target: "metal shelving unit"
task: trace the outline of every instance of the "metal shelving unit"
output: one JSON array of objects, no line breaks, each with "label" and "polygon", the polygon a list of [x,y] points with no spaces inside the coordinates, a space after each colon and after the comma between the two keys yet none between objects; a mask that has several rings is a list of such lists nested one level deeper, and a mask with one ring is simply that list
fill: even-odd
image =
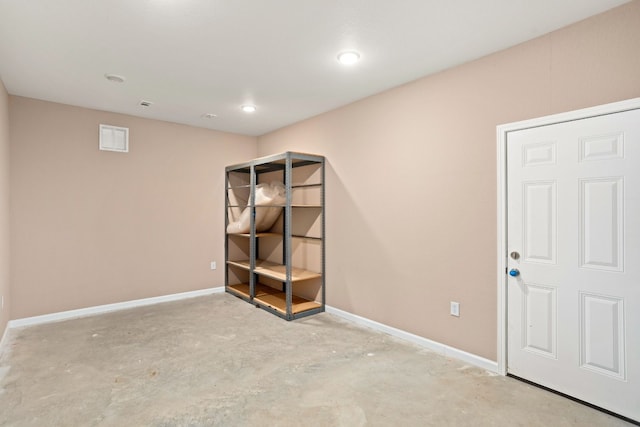
[{"label": "metal shelving unit", "polygon": [[[325,236],[324,157],[320,156],[293,152],[285,152],[226,167],[225,182],[225,291],[287,320],[292,320],[325,311]],[[267,206],[255,206],[255,191],[257,184],[277,180],[284,183],[286,191],[286,203],[276,206],[283,209],[277,222],[269,231],[256,232],[256,210]],[[245,209],[250,209],[250,233],[226,234],[226,226]]]}]

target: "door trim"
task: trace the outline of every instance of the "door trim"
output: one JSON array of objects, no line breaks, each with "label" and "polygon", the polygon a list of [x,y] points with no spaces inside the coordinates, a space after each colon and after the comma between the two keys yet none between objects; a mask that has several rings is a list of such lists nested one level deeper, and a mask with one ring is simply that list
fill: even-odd
[{"label": "door trim", "polygon": [[498,196],[497,219],[497,303],[498,310],[497,317],[497,372],[502,375],[507,375],[507,305],[506,290],[507,282],[506,278],[507,260],[507,176],[507,139],[510,132],[582,119],[632,110],[640,108],[640,98],[631,99],[568,112],[551,115],[497,126],[497,192]]}]

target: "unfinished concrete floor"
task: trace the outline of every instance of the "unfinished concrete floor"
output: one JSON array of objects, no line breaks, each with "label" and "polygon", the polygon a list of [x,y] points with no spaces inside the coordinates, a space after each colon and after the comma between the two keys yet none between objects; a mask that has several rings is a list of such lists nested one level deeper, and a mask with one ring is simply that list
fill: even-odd
[{"label": "unfinished concrete floor", "polygon": [[378,332],[359,327],[325,313],[290,323],[228,295],[227,293],[9,331],[0,360],[0,426],[410,426],[621,426],[627,423],[561,397],[506,377],[496,376]]}]

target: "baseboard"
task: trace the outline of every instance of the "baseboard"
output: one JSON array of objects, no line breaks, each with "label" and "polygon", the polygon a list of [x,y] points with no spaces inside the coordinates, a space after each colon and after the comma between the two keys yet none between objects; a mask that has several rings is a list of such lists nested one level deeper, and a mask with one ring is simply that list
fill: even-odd
[{"label": "baseboard", "polygon": [[348,320],[354,323],[374,329],[413,343],[445,356],[457,359],[486,370],[496,373],[498,373],[498,366],[497,362],[464,351],[435,341],[430,340],[408,332],[365,318],[327,305],[325,308],[326,312]]},{"label": "baseboard", "polygon": [[115,311],[167,302],[180,300],[224,292],[224,287],[211,288],[160,296],[128,301],[91,307],[48,314],[13,320],[9,321],[7,329],[60,321],[106,313]]}]

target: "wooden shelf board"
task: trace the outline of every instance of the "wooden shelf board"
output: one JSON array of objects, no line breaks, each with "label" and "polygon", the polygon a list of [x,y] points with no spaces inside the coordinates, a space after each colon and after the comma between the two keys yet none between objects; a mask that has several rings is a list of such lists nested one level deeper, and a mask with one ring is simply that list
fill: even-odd
[{"label": "wooden shelf board", "polygon": [[[286,315],[286,294],[283,292],[273,293],[275,294],[264,295],[259,297],[255,296],[254,301],[272,308],[276,310],[282,314]],[[314,301],[310,301],[294,295],[292,297],[292,313],[295,314],[321,307],[321,304]]]},{"label": "wooden shelf board", "polygon": [[[264,260],[256,260],[256,267],[254,272],[261,275],[281,281],[286,281],[286,267],[283,265]],[[322,274],[298,268],[292,267],[292,281],[296,281],[307,280],[321,277]],[[250,266],[249,260],[241,260],[237,261],[226,261],[230,265],[249,270]]]},{"label": "wooden shelf board", "polygon": [[[283,237],[283,233],[263,232],[261,233],[256,233],[256,237]],[[298,235],[292,234],[291,238],[309,239],[318,240],[322,240],[322,237],[310,236]],[[251,236],[249,233],[229,233],[228,236],[236,236],[248,238]]]},{"label": "wooden shelf board", "polygon": [[239,261],[227,261],[227,264],[241,268],[248,270],[250,269],[250,265],[248,260],[243,260]]},{"label": "wooden shelf board", "polygon": [[[293,208],[322,208],[322,206],[317,204],[291,204],[292,209]],[[251,206],[249,207],[258,208],[284,208],[287,206],[282,204],[278,205],[270,205],[272,204],[266,205],[259,205]],[[229,206],[232,207],[236,207],[234,206]]]},{"label": "wooden shelf board", "polygon": [[246,298],[250,298],[249,291],[249,285],[247,284],[238,284],[234,285],[229,285],[226,290],[231,290],[232,292],[233,293]]},{"label": "wooden shelf board", "polygon": [[291,186],[292,189],[301,188],[317,187],[321,187],[323,185],[320,183],[293,183]]},{"label": "wooden shelf board", "polygon": [[[280,233],[263,232],[259,233],[256,233],[256,237],[280,237],[283,235]],[[248,233],[229,233],[230,236],[237,236],[249,238],[251,235]]]},{"label": "wooden shelf board", "polygon": [[[246,298],[250,298],[250,288],[249,284],[241,283],[242,284],[229,285],[228,287],[232,292],[240,295]],[[277,293],[282,292],[277,289],[258,283],[256,286],[256,297]]]},{"label": "wooden shelf board", "polygon": [[295,235],[292,234],[291,238],[305,239],[318,240],[322,240],[322,238],[320,237],[313,236]]}]

